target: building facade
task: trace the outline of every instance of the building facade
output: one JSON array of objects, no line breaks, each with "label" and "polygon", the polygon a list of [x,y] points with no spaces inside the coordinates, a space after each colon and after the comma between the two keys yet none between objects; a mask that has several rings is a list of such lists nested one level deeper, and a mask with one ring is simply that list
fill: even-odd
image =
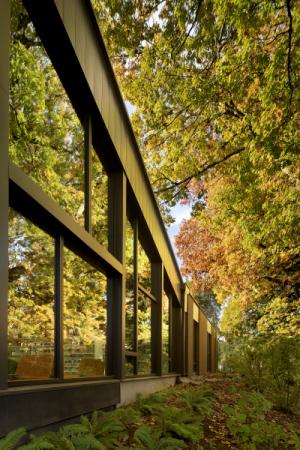
[{"label": "building facade", "polygon": [[31,430],[53,425],[96,409],[111,407],[134,400],[137,392],[148,393],[174,383],[178,375],[203,374],[217,369],[217,333],[185,287],[165,229],[97,23],[91,4],[88,0],[2,0],[0,4],[0,229],[0,436],[21,425]]}]

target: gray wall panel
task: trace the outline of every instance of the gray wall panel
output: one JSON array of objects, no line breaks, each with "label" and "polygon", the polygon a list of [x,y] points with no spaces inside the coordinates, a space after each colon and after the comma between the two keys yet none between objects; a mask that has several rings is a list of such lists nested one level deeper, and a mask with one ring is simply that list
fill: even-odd
[{"label": "gray wall panel", "polygon": [[0,436],[1,436],[21,425],[30,430],[52,424],[74,417],[116,404],[120,402],[120,382],[110,380],[103,382],[88,382],[84,384],[65,384],[47,387],[17,388],[4,392],[0,393],[1,414],[0,429]]}]

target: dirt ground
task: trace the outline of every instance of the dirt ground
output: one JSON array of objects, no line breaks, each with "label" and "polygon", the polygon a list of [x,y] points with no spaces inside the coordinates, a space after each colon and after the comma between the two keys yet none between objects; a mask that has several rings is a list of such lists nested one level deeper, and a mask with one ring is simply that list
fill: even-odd
[{"label": "dirt ground", "polygon": [[[223,410],[225,406],[233,406],[239,398],[239,392],[247,390],[247,386],[239,381],[237,377],[225,377],[221,375],[212,374],[204,377],[196,377],[194,382],[200,385],[203,383],[210,386],[216,395],[213,412],[210,416],[205,419],[204,424],[204,437],[200,444],[204,449],[211,450],[217,450],[240,449],[240,447],[236,444],[227,427],[226,422],[227,417]],[[287,425],[291,424],[300,430],[300,411],[298,415],[272,409],[266,416],[266,420],[282,425],[287,432]],[[199,445],[190,447],[191,450],[199,449]]]}]

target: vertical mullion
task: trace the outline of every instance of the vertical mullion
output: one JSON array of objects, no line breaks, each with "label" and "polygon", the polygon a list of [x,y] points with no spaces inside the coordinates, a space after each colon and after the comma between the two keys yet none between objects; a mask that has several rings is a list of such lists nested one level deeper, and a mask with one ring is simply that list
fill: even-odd
[{"label": "vertical mullion", "polygon": [[188,342],[187,351],[187,372],[188,376],[192,376],[193,370],[193,341],[194,343],[193,336],[193,300],[190,294],[188,294],[187,297],[187,333]]},{"label": "vertical mullion", "polygon": [[91,187],[92,179],[92,123],[91,118],[89,115],[85,123],[84,132],[85,130],[84,148],[84,186],[85,200],[84,198],[85,206],[84,211],[85,227],[86,231],[91,232],[92,223],[92,215],[91,211],[92,207],[92,185]]},{"label": "vertical mullion", "polygon": [[173,346],[173,303],[172,296],[169,296],[169,350],[170,360],[169,367],[171,372],[175,371],[174,370],[174,365]]},{"label": "vertical mullion", "polygon": [[201,321],[200,308],[198,308],[198,374],[201,375]]},{"label": "vertical mullion", "polygon": [[168,317],[169,322],[168,335],[168,353],[169,357],[168,366],[168,371],[171,372],[172,372],[172,348],[173,350],[172,343],[172,319],[172,298],[168,297],[169,306]]},{"label": "vertical mullion", "polygon": [[138,374],[138,222],[135,218],[133,225],[133,250],[134,256],[133,261],[134,259],[134,349],[137,353],[137,357],[135,359],[134,374]]},{"label": "vertical mullion", "polygon": [[151,265],[151,291],[157,301],[156,302],[152,301],[151,304],[151,351],[152,367],[152,371],[158,375],[162,375],[162,323],[163,281],[163,266],[162,262],[153,262]]},{"label": "vertical mullion", "polygon": [[[181,358],[180,371],[182,375],[186,375],[186,325],[187,327],[186,319],[186,315],[185,311],[186,305],[186,286],[184,285],[182,289],[181,304],[181,340],[182,344],[181,351]],[[199,325],[200,323],[200,317],[199,319]],[[199,334],[200,336],[200,331]]]},{"label": "vertical mullion", "polygon": [[63,327],[63,277],[64,255],[64,243],[63,239],[60,235],[55,242],[55,376],[60,379],[63,379],[64,375],[64,350]]},{"label": "vertical mullion", "polygon": [[0,131],[0,209],[1,212],[0,217],[0,389],[7,389],[8,375],[8,339],[7,335],[8,329],[8,235],[8,214],[9,198],[8,159],[9,137],[9,55],[10,33],[10,1],[0,1],[0,102],[0,120],[1,124]]},{"label": "vertical mullion", "polygon": [[108,299],[107,320],[108,324],[107,329],[108,352],[107,359],[108,374],[114,374],[116,378],[123,379],[125,375],[125,319],[126,285],[125,256],[126,222],[126,188],[127,182],[124,170],[109,174],[108,187],[108,250],[123,264],[123,271],[122,275],[110,275],[108,279]]}]

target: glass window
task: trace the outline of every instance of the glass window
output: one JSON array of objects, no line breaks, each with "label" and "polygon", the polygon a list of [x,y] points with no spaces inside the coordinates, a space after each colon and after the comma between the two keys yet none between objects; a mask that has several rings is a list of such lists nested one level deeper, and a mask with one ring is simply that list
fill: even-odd
[{"label": "glass window", "polygon": [[135,313],[134,290],[134,235],[133,230],[129,221],[127,219],[126,230],[126,247],[125,251],[126,263],[126,322],[125,345],[125,350],[135,350]]},{"label": "glass window", "polygon": [[106,277],[100,272],[69,249],[65,248],[64,261],[64,373],[66,378],[75,377],[90,377],[105,375],[106,347],[107,304],[106,289]]},{"label": "glass window", "polygon": [[92,223],[91,232],[94,237],[98,240],[98,242],[107,247],[108,243],[108,178],[106,173],[100,161],[98,156],[94,150],[92,150],[92,178],[91,189],[92,203],[91,207],[92,215]]},{"label": "glass window", "polygon": [[135,373],[135,371],[136,357],[132,357],[128,355],[126,355],[125,362],[125,371],[127,376],[134,375]]},{"label": "glass window", "polygon": [[54,373],[54,256],[55,247],[53,239],[30,221],[12,209],[9,210],[9,281],[8,304],[8,380],[24,380],[45,379],[53,377]]},{"label": "glass window", "polygon": [[84,220],[84,131],[68,97],[44,48],[25,9],[22,5],[21,0],[13,0],[12,5],[10,68],[10,139],[9,150],[10,160],[16,164],[38,184],[53,199],[83,226]]},{"label": "glass window", "polygon": [[138,277],[139,283],[141,286],[149,291],[151,290],[151,264],[147,255],[139,241],[138,244]]},{"label": "glass window", "polygon": [[163,292],[162,307],[162,356],[163,360],[162,365],[163,373],[168,373],[170,370],[170,301],[167,295]]},{"label": "glass window", "polygon": [[151,300],[139,290],[138,297],[138,374],[150,374],[152,370],[151,369]]}]

